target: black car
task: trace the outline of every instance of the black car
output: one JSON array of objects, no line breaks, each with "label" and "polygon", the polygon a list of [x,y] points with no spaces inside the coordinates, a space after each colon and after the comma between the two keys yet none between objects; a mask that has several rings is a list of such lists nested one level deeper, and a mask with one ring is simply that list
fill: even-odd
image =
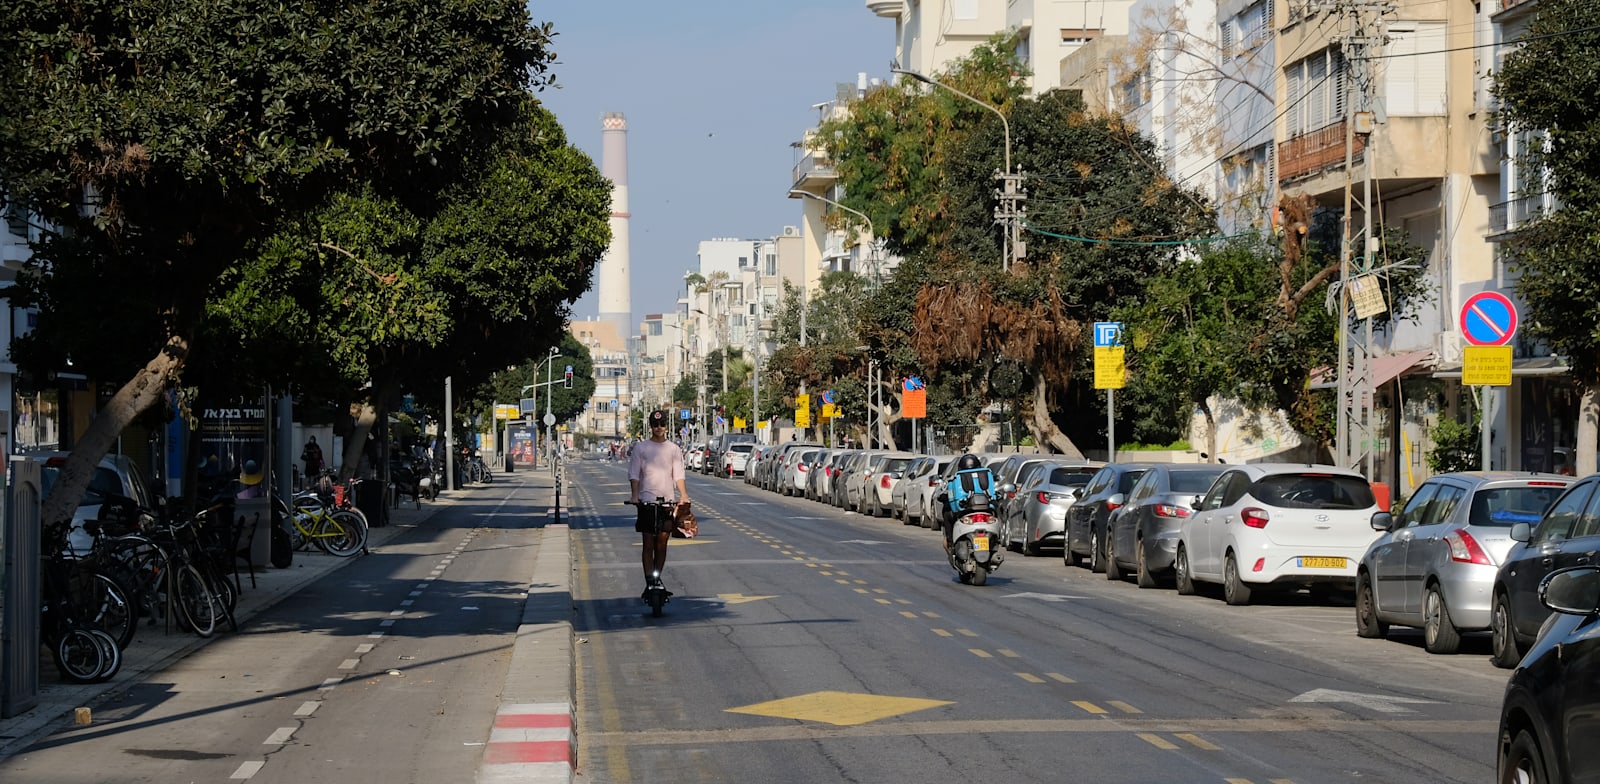
[{"label": "black car", "polygon": [[1510,679],[1504,696],[1498,738],[1498,782],[1584,782],[1600,780],[1600,747],[1592,742],[1600,736],[1600,622],[1600,566],[1579,566],[1552,572],[1539,583],[1538,594],[1542,607],[1555,613]]},{"label": "black car", "polygon": [[1082,564],[1083,556],[1089,556],[1091,570],[1100,574],[1106,571],[1106,544],[1110,514],[1125,503],[1129,493],[1151,463],[1114,463],[1103,466],[1078,493],[1078,498],[1067,511],[1065,528],[1064,561],[1068,566]]},{"label": "black car", "polygon": [[1600,485],[1600,473],[1585,478],[1572,485],[1546,511],[1535,527],[1522,522],[1512,526],[1511,537],[1515,542],[1497,572],[1491,596],[1490,621],[1494,665],[1507,668],[1515,666],[1550,614],[1539,600],[1538,587],[1547,575],[1562,568],[1591,564],[1600,548],[1600,493],[1594,492]]}]

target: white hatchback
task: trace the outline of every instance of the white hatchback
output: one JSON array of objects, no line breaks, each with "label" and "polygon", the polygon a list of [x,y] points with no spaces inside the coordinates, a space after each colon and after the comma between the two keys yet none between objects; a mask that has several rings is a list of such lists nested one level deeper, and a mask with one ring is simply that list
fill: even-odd
[{"label": "white hatchback", "polygon": [[1179,594],[1194,594],[1196,582],[1222,583],[1225,601],[1232,605],[1249,604],[1252,592],[1272,587],[1354,588],[1359,562],[1373,540],[1388,528],[1388,513],[1380,510],[1369,482],[1357,472],[1331,466],[1303,464],[1255,464],[1231,467],[1217,478],[1196,505],[1194,514],[1182,524],[1175,561],[1175,574]]}]

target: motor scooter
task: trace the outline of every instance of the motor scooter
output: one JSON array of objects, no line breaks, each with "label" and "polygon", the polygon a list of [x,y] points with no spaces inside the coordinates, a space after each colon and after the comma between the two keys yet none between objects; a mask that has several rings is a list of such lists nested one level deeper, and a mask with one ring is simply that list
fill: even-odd
[{"label": "motor scooter", "polygon": [[[987,494],[979,492],[967,496],[964,507],[960,512],[947,512],[955,516],[947,551],[950,564],[956,571],[962,583],[981,586],[986,584],[989,573],[999,568],[1004,559],[1005,543],[1002,539],[1000,522],[990,511],[990,500]],[[948,504],[948,495],[940,494],[941,502]]]}]

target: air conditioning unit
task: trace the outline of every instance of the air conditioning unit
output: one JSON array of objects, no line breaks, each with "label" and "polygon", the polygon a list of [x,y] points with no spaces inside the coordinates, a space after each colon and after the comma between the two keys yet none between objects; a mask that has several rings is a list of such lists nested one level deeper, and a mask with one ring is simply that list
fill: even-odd
[{"label": "air conditioning unit", "polygon": [[1439,332],[1436,337],[1436,347],[1435,352],[1438,365],[1461,364],[1463,355],[1461,335],[1456,331]]},{"label": "air conditioning unit", "polygon": [[785,226],[783,229],[783,236],[788,237],[794,237],[799,236],[800,233],[798,228],[793,226]]}]

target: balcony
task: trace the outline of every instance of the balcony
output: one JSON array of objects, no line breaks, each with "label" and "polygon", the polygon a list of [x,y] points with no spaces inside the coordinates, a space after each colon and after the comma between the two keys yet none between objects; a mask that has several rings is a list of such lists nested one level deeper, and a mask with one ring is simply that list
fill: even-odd
[{"label": "balcony", "polygon": [[877,16],[889,18],[900,18],[904,13],[904,0],[866,0],[865,6]]},{"label": "balcony", "polygon": [[[1278,145],[1278,175],[1281,183],[1303,176],[1316,173],[1327,168],[1343,165],[1346,153],[1346,121],[1339,122],[1290,139]],[[1357,134],[1354,141],[1354,160],[1358,161],[1362,159],[1366,144],[1366,136]]]},{"label": "balcony", "polygon": [[820,151],[809,152],[792,168],[792,188],[821,195],[826,193],[837,180],[837,176],[826,154]]},{"label": "balcony", "polygon": [[1546,196],[1536,195],[1517,198],[1492,205],[1489,209],[1488,232],[1491,240],[1502,238],[1540,215],[1548,206]]}]

